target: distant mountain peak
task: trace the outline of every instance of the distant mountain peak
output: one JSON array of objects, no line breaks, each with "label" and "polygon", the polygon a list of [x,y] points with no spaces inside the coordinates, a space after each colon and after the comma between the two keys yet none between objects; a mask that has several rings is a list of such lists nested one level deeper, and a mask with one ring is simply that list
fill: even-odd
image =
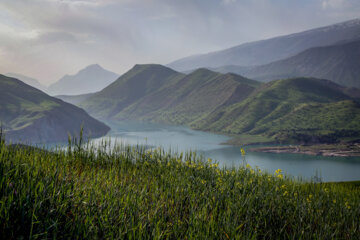
[{"label": "distant mountain peak", "polygon": [[77,95],[90,93],[99,91],[106,87],[117,79],[119,76],[118,74],[111,72],[105,69],[98,64],[92,64],[82,69],[72,76],[67,74],[58,81],[50,86],[49,89],[50,94],[55,95]]},{"label": "distant mountain peak", "polygon": [[82,70],[89,69],[105,69],[98,64],[92,64],[90,65],[89,65]]}]

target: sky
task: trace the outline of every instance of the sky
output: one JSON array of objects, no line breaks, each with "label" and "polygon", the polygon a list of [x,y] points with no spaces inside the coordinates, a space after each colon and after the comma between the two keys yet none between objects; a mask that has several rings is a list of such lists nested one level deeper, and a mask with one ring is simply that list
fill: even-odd
[{"label": "sky", "polygon": [[317,27],[324,26],[360,17],[360,0],[355,0],[0,0],[0,74],[11,72],[17,73],[38,79],[42,83],[47,85],[56,81],[66,74],[74,74],[88,65],[96,63],[111,71],[121,74],[127,71],[135,64],[153,63],[166,64],[186,56],[227,48],[243,43],[301,31]]}]

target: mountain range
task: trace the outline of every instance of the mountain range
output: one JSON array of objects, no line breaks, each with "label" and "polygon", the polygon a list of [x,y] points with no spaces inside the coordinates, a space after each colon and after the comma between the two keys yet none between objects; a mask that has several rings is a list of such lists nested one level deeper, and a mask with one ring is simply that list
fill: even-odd
[{"label": "mountain range", "polygon": [[91,117],[82,109],[52,97],[35,88],[28,85],[17,79],[0,75],[0,121],[7,141],[18,142],[45,143],[66,141],[69,133],[73,136],[78,136],[80,131],[81,126],[83,125],[84,137],[99,137],[105,135],[111,128]]},{"label": "mountain range", "polygon": [[344,41],[352,41],[360,38],[360,18],[328,26],[314,29],[302,32],[273,38],[259,41],[242,44],[237,46],[222,50],[205,54],[201,54],[180,59],[168,64],[169,67],[179,71],[186,71],[190,69],[194,69],[204,67],[220,67],[229,65],[248,66],[253,66],[262,65],[290,57],[310,48],[331,45]]},{"label": "mountain range", "polygon": [[79,105],[93,116],[103,120],[115,121],[126,120],[146,121],[173,124],[183,124],[197,129],[235,135],[246,134],[253,137],[257,136],[273,142],[283,142],[290,141],[307,143],[312,142],[335,142],[345,138],[352,139],[360,139],[360,106],[358,102],[360,95],[360,90],[341,86],[328,80],[324,80],[312,78],[296,78],[272,81],[265,84],[231,73],[223,74],[204,69],[199,69],[189,74],[179,73],[164,66],[151,64],[149,65],[137,65],[122,76],[108,87],[84,100]]},{"label": "mountain range", "polygon": [[[250,142],[299,143],[331,143],[341,141],[360,141],[360,61],[360,19],[281,37],[245,44],[222,51],[180,60],[169,65],[179,69],[196,69],[179,72],[168,67],[157,64],[136,65],[126,73],[120,76],[104,69],[97,64],[91,65],[71,76],[67,75],[46,90],[61,99],[52,98],[44,93],[17,80],[0,75],[2,80],[0,118],[8,136],[13,138],[40,141],[57,138],[62,139],[66,138],[66,132],[74,133],[79,130],[80,122],[84,122],[86,127],[86,135],[101,136],[109,130],[107,126],[91,117],[87,113],[70,104],[74,104],[84,109],[92,116],[105,121],[115,121],[128,120],[187,125],[195,129],[223,133],[238,137],[245,135]],[[32,84],[36,84],[35,80],[24,79]]]},{"label": "mountain range", "polygon": [[354,87],[360,88],[360,60],[360,40],[350,42],[340,43],[334,45],[322,47],[317,47],[308,49],[292,57],[259,66],[245,67],[232,65],[215,68],[211,68],[212,70],[224,73],[228,72],[232,72],[243,75],[249,78],[265,82],[278,79],[283,79],[297,77],[310,77],[321,78],[331,80],[343,86]]},{"label": "mountain range", "polygon": [[81,70],[75,75],[66,75],[56,82],[48,87],[47,92],[51,95],[77,95],[90,93],[99,91],[117,79],[120,76],[117,74],[106,70],[97,64],[93,64]]}]

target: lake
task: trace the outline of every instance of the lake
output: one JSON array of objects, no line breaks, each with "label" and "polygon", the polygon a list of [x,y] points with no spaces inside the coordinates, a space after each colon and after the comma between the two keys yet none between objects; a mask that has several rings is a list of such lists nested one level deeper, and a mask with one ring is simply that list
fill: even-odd
[{"label": "lake", "polygon": [[[224,145],[220,144],[229,140],[229,137],[211,133],[193,130],[183,126],[172,126],[159,124],[128,122],[122,122],[118,123],[110,123],[112,130],[105,137],[93,140],[96,143],[104,138],[114,140],[133,145],[147,145],[155,147],[162,147],[166,150],[170,148],[174,151],[182,151],[195,150],[206,158],[211,158],[219,163],[220,166],[238,166],[243,164],[243,158],[241,155],[239,147]],[[360,180],[360,157],[335,157],[313,156],[298,154],[281,154],[252,152],[246,151],[245,161],[254,168],[258,167],[262,170],[272,173],[278,169],[282,169],[285,174],[298,178],[309,180],[315,177],[315,176],[325,182],[330,181],[349,181]]]}]

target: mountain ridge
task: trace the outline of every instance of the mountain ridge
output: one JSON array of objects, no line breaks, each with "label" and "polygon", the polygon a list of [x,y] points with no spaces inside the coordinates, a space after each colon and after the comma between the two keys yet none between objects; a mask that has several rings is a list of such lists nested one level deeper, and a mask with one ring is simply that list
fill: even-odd
[{"label": "mountain ridge", "polygon": [[355,39],[360,37],[360,20],[359,18],[319,28],[312,29],[305,31],[252,42],[241,44],[233,47],[204,54],[200,54],[179,59],[166,65],[179,71],[185,71],[191,69],[203,67],[219,67],[227,65],[252,66],[265,64],[292,56],[311,47],[324,46],[331,45],[341,41]]},{"label": "mountain ridge", "polygon": [[345,86],[350,87],[355,87],[360,88],[360,62],[357,60],[360,59],[360,39],[355,41],[335,44],[335,45],[311,48],[300,53],[292,57],[283,60],[277,61],[264,65],[255,67],[243,73],[247,77],[256,79],[262,81],[267,81],[284,78],[295,77],[311,77],[328,79]]}]

